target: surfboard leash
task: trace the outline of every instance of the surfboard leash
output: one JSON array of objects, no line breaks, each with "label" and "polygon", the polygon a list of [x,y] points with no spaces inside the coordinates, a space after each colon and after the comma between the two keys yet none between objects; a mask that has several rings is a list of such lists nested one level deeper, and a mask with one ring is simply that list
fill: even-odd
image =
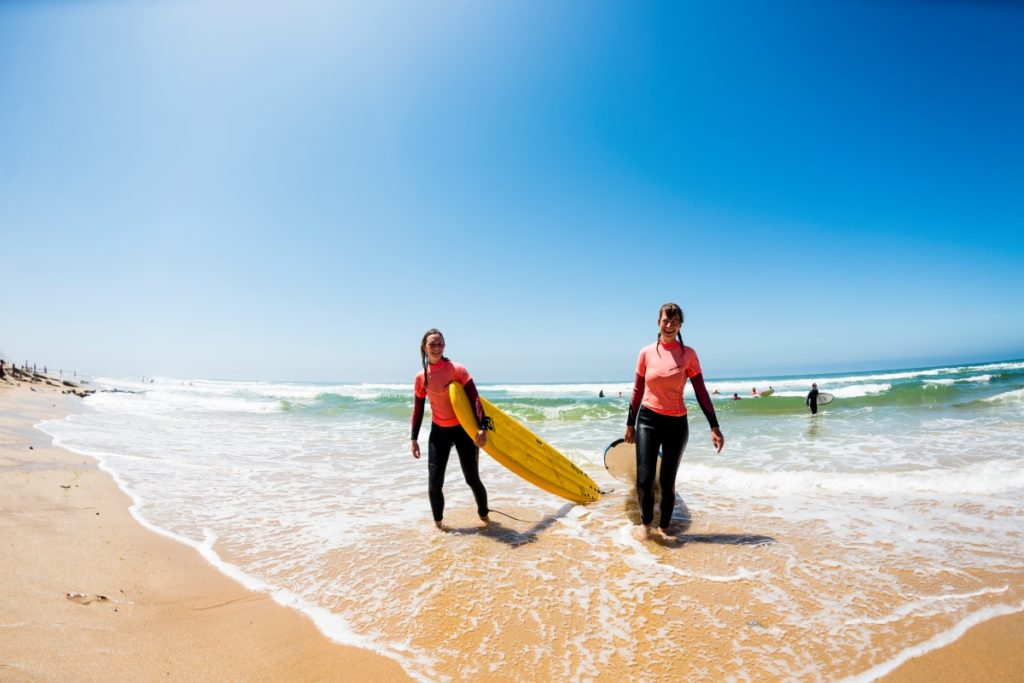
[{"label": "surfboard leash", "polygon": [[515,517],[509,514],[499,510],[489,508],[487,513],[496,513],[517,521],[528,523],[533,523],[529,520],[521,519],[522,518]]}]

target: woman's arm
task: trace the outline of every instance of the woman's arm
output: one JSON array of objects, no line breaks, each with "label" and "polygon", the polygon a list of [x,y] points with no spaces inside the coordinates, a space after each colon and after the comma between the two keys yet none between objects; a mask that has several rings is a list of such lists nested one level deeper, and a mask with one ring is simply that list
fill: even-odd
[{"label": "woman's arm", "polygon": [[716,449],[719,454],[724,446],[725,441],[720,429],[714,409],[711,397],[708,392],[701,372],[690,378],[699,404],[711,428],[712,434],[712,442]]},{"label": "woman's arm", "polygon": [[421,426],[424,413],[426,397],[414,397],[414,406],[411,423],[412,454],[416,458],[420,458],[420,452],[418,442],[418,436]]},{"label": "woman's arm", "polygon": [[635,425],[644,391],[645,385],[645,376],[637,372],[635,376],[634,384],[627,419],[627,425],[623,440],[629,443],[634,443],[635,439]]},{"label": "woman's arm", "polygon": [[478,432],[474,440],[478,446],[483,447],[487,440],[486,427],[488,423],[488,419],[484,412],[483,406],[473,380],[469,380],[464,386],[468,398],[473,408],[477,422]]}]

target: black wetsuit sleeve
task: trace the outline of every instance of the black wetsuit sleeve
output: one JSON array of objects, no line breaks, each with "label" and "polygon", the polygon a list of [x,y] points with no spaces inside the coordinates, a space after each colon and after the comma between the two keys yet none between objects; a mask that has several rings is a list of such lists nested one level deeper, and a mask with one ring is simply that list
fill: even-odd
[{"label": "black wetsuit sleeve", "polygon": [[635,377],[634,385],[627,418],[627,426],[635,426],[645,386],[645,379],[644,375],[637,373]]},{"label": "black wetsuit sleeve", "polygon": [[487,419],[477,390],[474,381],[470,379],[464,386],[468,398],[474,409],[474,413],[476,417],[478,425],[478,429],[483,429],[483,425],[486,425]]},{"label": "black wetsuit sleeve", "polygon": [[711,398],[708,392],[701,372],[690,378],[699,405],[712,429],[718,428],[719,426]]},{"label": "black wetsuit sleeve", "polygon": [[416,442],[420,430],[425,408],[426,397],[414,397],[414,406],[411,425],[411,439]]}]

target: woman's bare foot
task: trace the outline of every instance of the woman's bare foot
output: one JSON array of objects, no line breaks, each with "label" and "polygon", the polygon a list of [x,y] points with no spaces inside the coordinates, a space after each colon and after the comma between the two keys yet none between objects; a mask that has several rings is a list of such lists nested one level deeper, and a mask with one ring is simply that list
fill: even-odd
[{"label": "woman's bare foot", "polygon": [[443,521],[439,520],[434,522],[437,529],[442,531],[446,531],[447,527],[443,524]]},{"label": "woman's bare foot", "polygon": [[480,519],[483,526],[485,527],[489,526],[490,522],[489,515],[486,515],[480,518]]},{"label": "woman's bare foot", "polygon": [[640,541],[644,541],[648,539],[650,535],[650,526],[641,524],[634,527],[632,533],[635,539]]},{"label": "woman's bare foot", "polygon": [[659,527],[653,531],[653,537],[658,540],[663,541],[671,541],[675,540],[673,536],[670,535],[663,529]]}]

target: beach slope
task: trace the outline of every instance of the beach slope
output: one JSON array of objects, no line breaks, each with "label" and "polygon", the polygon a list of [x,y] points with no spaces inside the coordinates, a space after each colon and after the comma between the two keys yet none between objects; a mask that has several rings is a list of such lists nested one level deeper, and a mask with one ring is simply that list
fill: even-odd
[{"label": "beach slope", "polygon": [[145,529],[129,513],[130,500],[93,459],[49,446],[50,438],[31,425],[80,409],[80,400],[51,387],[3,384],[0,388],[0,583],[4,587],[0,620],[0,679],[6,681],[139,680],[331,680],[392,681],[409,679],[396,662],[375,653],[331,642],[304,616],[238,584],[209,565],[194,549]]}]

